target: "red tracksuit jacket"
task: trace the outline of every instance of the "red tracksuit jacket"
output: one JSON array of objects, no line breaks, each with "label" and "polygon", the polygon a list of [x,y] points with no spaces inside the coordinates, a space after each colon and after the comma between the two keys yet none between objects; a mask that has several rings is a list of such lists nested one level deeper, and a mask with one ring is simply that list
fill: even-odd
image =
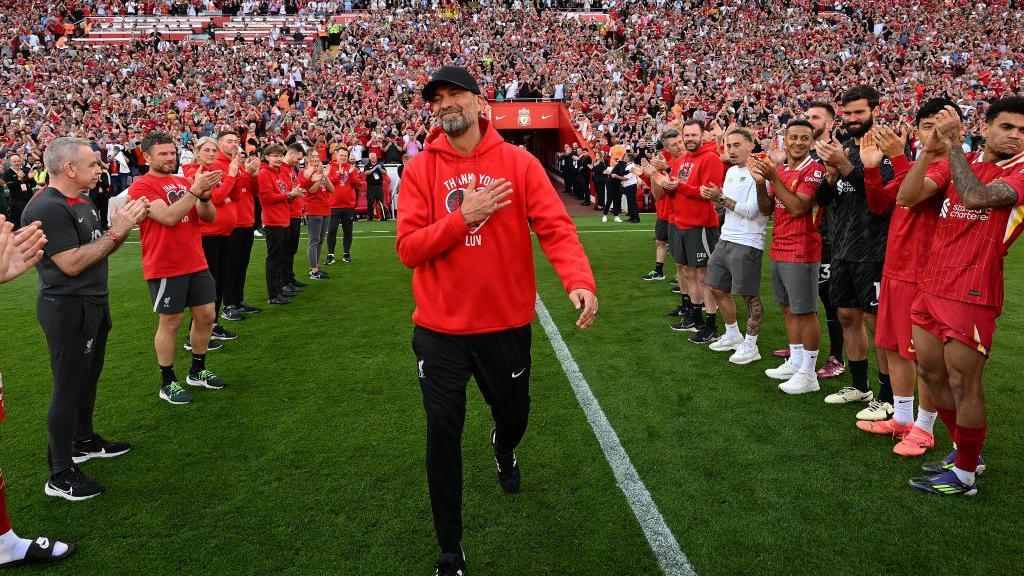
[{"label": "red tracksuit jacket", "polygon": [[[479,120],[483,139],[468,158],[456,153],[439,127],[428,136],[424,151],[410,160],[404,171],[399,190],[400,204],[396,245],[401,261],[413,271],[413,289],[416,307],[412,320],[419,326],[444,333],[461,335],[495,332],[530,324],[534,317],[536,286],[531,230],[536,233],[543,251],[552,263],[567,292],[580,288],[596,291],[593,275],[574,226],[540,162],[528,152],[505,142],[486,120]],[[511,205],[501,209],[473,230],[469,230],[459,207],[469,175],[476,174],[479,188],[494,179],[504,178],[512,183]]]}]

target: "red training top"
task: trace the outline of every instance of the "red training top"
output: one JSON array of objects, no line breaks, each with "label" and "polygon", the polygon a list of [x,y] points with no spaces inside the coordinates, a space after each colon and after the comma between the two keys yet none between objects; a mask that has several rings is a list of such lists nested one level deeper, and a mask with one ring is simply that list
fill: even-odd
[{"label": "red training top", "polygon": [[[204,270],[208,267],[202,247],[200,220],[194,206],[179,222],[172,226],[166,226],[149,217],[140,223],[140,230],[144,279],[149,280],[190,274]],[[157,176],[151,172],[134,180],[128,191],[128,196],[133,199],[145,197],[151,202],[162,201],[169,206],[190,192],[191,183],[186,179],[178,175]]]}]

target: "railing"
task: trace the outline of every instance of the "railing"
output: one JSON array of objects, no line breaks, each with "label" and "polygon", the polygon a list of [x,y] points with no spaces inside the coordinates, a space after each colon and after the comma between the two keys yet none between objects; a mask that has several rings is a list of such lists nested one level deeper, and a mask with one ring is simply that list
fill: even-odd
[{"label": "railing", "polygon": [[520,102],[529,103],[552,102],[564,102],[564,97],[556,99],[552,97],[532,98],[525,98],[515,97],[517,98],[492,99],[488,99],[489,102]]}]

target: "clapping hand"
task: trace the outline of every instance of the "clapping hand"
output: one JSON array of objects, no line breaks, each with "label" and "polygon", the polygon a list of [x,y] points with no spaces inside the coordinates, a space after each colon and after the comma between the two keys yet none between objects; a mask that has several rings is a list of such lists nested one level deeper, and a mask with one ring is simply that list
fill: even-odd
[{"label": "clapping hand", "polygon": [[260,162],[258,156],[249,156],[245,161],[244,166],[244,170],[248,173],[253,176],[257,175],[260,166]]},{"label": "clapping hand", "polygon": [[0,214],[0,283],[7,282],[19,276],[35,265],[43,256],[42,248],[46,245],[47,239],[41,228],[41,222],[36,221],[14,232],[12,223],[7,221],[4,216]]},{"label": "clapping hand", "polygon": [[702,185],[700,188],[700,193],[703,198],[713,202],[718,202],[723,196],[723,192],[720,187],[713,183],[709,183],[708,185]]},{"label": "clapping hand", "polygon": [[213,189],[221,179],[222,175],[222,170],[205,171],[201,166],[199,170],[196,174],[191,190],[192,194],[203,200],[209,200]]},{"label": "clapping hand", "polygon": [[879,147],[877,143],[877,128],[873,128],[862,138],[860,152],[860,158],[865,168],[877,168],[882,162],[884,155],[883,151]]},{"label": "clapping hand", "polygon": [[874,139],[876,145],[886,157],[892,158],[904,153],[908,136],[910,132],[909,127],[902,124],[897,132],[888,126],[880,125],[874,129]]},{"label": "clapping hand", "polygon": [[149,210],[148,198],[143,197],[141,198],[128,200],[124,205],[111,216],[111,228],[123,239],[133,230],[135,226],[147,218]]}]

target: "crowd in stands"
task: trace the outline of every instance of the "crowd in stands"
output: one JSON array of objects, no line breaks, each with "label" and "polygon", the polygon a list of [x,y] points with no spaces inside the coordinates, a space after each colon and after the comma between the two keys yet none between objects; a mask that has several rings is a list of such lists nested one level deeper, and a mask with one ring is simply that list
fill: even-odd
[{"label": "crowd in stands", "polygon": [[3,9],[0,57],[6,82],[0,85],[0,159],[18,151],[32,167],[50,138],[70,134],[91,139],[108,159],[119,149],[131,151],[146,133],[159,129],[175,135],[183,148],[222,125],[240,126],[252,147],[270,140],[336,146],[342,141],[376,151],[390,163],[419,152],[431,121],[417,91],[432,71],[446,62],[465,66],[476,73],[489,99],[548,98],[564,100],[583,137],[595,148],[605,151],[618,144],[634,150],[650,145],[666,123],[683,118],[702,118],[712,130],[723,130],[732,124],[756,126],[763,142],[813,100],[836,101],[841,87],[869,80],[885,88],[881,114],[886,121],[911,120],[923,96],[950,96],[967,116],[968,144],[977,147],[979,119],[991,99],[1020,91],[1024,51],[1019,39],[1024,11],[1018,0],[994,0],[972,4],[920,0],[897,4],[860,0],[825,6],[807,0],[686,2],[617,2],[607,23],[568,18],[562,13],[502,2],[462,11],[445,6],[377,11],[340,28],[338,51],[315,58],[311,47],[290,43],[286,34],[242,44],[144,39],[122,44],[85,45],[61,41],[65,22],[94,7],[90,2],[31,3],[31,10]]}]

